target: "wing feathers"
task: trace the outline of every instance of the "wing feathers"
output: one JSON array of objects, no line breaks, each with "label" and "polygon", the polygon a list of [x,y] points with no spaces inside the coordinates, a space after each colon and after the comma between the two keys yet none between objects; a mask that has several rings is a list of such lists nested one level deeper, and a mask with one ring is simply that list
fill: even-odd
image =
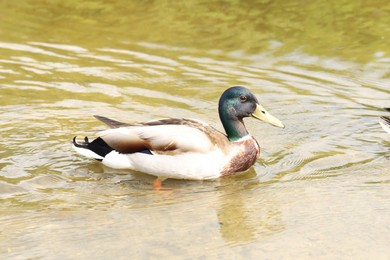
[{"label": "wing feathers", "polygon": [[116,150],[121,153],[132,153],[140,151],[147,149],[147,142],[141,138],[135,133],[128,130],[132,129],[130,128],[119,127],[121,128],[116,128],[103,131],[99,133],[99,137],[103,139],[108,145]]},{"label": "wing feathers", "polygon": [[[222,143],[227,142],[227,138],[222,134],[209,126],[207,130],[213,132],[209,134],[206,130],[206,125],[203,123],[201,129],[194,127],[195,122],[191,122],[191,126],[184,124],[165,124],[159,125],[155,123],[158,121],[153,121],[153,123],[149,125],[128,125],[124,127],[119,127],[106,130],[99,133],[99,135],[109,146],[122,153],[131,153],[141,151],[147,149],[153,153],[162,154],[178,154],[188,152],[207,153],[213,150],[217,144],[216,145],[215,139],[222,139],[218,142]],[[113,127],[118,126],[117,121],[99,117],[98,119]]]},{"label": "wing feathers", "polygon": [[117,128],[122,127],[131,126],[131,124],[121,122],[105,117],[97,115],[94,115],[94,117],[104,123],[112,128]]}]

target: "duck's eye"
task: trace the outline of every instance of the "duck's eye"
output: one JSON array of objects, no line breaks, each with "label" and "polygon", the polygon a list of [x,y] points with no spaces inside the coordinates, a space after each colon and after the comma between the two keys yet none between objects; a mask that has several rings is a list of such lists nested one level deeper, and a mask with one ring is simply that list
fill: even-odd
[{"label": "duck's eye", "polygon": [[246,102],[247,101],[247,97],[243,95],[242,94],[239,98],[241,102]]}]

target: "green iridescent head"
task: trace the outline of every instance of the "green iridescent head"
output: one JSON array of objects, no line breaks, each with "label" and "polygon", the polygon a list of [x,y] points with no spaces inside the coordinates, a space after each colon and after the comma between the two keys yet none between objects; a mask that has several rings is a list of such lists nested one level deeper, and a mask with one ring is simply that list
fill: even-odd
[{"label": "green iridescent head", "polygon": [[284,125],[276,118],[267,112],[259,103],[257,99],[246,87],[236,86],[228,89],[221,95],[219,102],[219,115],[227,135],[230,141],[235,141],[249,134],[248,133],[243,123],[243,118],[248,117],[253,117],[278,127],[284,127]]}]

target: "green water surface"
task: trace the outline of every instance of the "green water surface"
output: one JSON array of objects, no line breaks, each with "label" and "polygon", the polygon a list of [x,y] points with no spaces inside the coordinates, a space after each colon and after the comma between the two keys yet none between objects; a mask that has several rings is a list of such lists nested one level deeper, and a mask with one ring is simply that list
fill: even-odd
[{"label": "green water surface", "polygon": [[[0,259],[151,259],[162,257],[179,259],[390,259],[390,137],[378,124],[379,116],[390,115],[381,108],[390,106],[390,4],[386,1],[266,1],[54,1],[0,1]],[[166,180],[163,191],[152,190],[153,177],[135,172],[114,170],[78,155],[71,149],[70,141],[74,136],[93,135],[90,131],[106,129],[91,116],[97,114],[128,122],[168,117],[196,118],[222,129],[217,112],[217,103],[221,92],[232,85],[244,85],[251,89],[266,108],[286,125],[286,129],[278,129],[251,119],[245,121],[249,131],[261,144],[261,157],[251,169],[244,173],[211,181]]]}]

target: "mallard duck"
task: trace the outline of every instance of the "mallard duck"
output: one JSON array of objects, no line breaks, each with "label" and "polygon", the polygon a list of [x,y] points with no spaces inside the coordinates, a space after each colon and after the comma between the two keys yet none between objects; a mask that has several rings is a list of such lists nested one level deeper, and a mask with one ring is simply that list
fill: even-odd
[{"label": "mallard duck", "polygon": [[[390,134],[390,117],[381,116],[379,122],[380,124],[385,131]],[[386,110],[390,112],[390,108],[383,108]]]},{"label": "mallard duck", "polygon": [[99,132],[97,138],[90,142],[87,136],[83,141],[73,140],[73,148],[80,154],[100,161],[108,167],[119,169],[129,169],[157,176],[160,181],[167,178],[197,180],[212,179],[244,171],[251,167],[260,156],[260,148],[256,140],[248,132],[242,119],[246,117],[252,117],[269,123],[275,126],[284,128],[284,125],[279,120],[267,112],[259,103],[256,97],[245,87],[235,86],[224,91],[220,98],[218,110],[220,119],[225,130],[226,135],[204,122],[192,119],[169,118],[130,124],[124,123],[100,116],[95,117],[112,128]]}]

